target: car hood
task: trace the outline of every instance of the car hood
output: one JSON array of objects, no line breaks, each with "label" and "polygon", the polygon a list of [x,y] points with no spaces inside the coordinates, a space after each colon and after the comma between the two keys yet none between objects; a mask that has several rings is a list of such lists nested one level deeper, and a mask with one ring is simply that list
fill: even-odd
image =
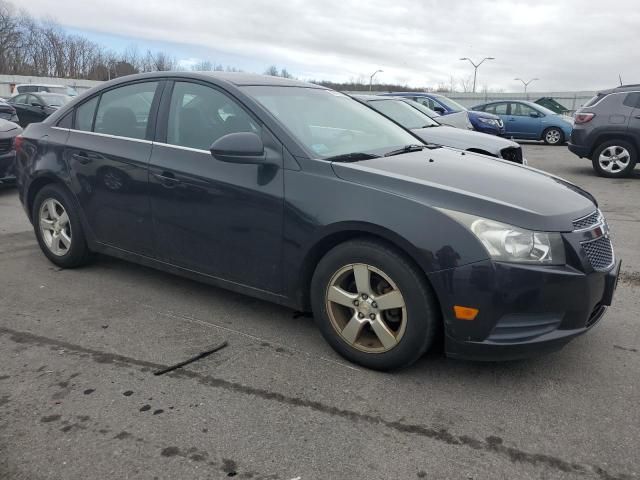
[{"label": "car hood", "polygon": [[511,147],[519,149],[519,145],[515,142],[499,137],[469,130],[465,130],[448,126],[441,126],[418,129],[413,131],[422,139],[428,143],[447,146],[464,150],[471,149],[480,149],[494,155],[499,155],[502,149]]},{"label": "car hood", "polygon": [[20,133],[20,126],[12,122],[6,120],[0,119],[0,133],[6,133],[11,132],[16,129],[15,135],[16,133],[16,135]]},{"label": "car hood", "polygon": [[384,157],[351,163],[332,163],[334,172],[341,179],[413,199],[428,206],[450,209],[480,216],[528,229],[540,231],[573,231],[572,220],[588,215],[596,209],[593,197],[578,187],[560,178],[510,162],[447,148],[437,148],[389,157]]},{"label": "car hood", "polygon": [[468,114],[465,110],[460,112],[452,113],[445,115],[439,115],[433,119],[439,123],[462,129],[468,130],[473,128],[468,117]]}]

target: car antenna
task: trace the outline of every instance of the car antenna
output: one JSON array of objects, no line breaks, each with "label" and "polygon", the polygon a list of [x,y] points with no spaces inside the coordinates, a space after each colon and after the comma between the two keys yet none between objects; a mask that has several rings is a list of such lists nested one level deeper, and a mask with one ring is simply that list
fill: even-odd
[{"label": "car antenna", "polygon": [[623,82],[622,79],[621,74],[619,74],[619,78],[620,86],[623,86]]}]

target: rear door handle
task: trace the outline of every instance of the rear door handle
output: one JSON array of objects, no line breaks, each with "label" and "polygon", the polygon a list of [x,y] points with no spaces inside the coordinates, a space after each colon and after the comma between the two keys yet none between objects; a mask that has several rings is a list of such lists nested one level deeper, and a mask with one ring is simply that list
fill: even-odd
[{"label": "rear door handle", "polygon": [[178,180],[172,172],[165,171],[161,173],[153,173],[153,176],[158,179],[161,184],[166,187],[171,188],[175,186],[180,183],[181,183],[179,179]]}]

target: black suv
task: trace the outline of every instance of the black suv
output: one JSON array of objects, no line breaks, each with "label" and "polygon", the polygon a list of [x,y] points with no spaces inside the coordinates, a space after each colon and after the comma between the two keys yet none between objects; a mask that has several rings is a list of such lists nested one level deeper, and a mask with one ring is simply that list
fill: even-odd
[{"label": "black suv", "polygon": [[592,159],[593,167],[598,174],[606,177],[617,178],[630,175],[638,160],[638,153],[640,149],[640,84],[622,86],[601,92],[591,99],[580,109],[575,113],[575,124],[569,144],[569,150],[582,158],[587,157]]}]

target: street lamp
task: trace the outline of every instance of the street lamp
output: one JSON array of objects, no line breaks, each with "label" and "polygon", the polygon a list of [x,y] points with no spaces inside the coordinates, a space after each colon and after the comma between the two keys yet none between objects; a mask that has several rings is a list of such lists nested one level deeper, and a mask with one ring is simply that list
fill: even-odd
[{"label": "street lamp", "polygon": [[478,71],[479,66],[487,60],[495,60],[495,58],[493,57],[486,57],[481,61],[477,64],[472,60],[470,58],[464,57],[459,59],[462,61],[466,60],[468,61],[473,65],[474,69],[474,71],[473,92],[475,93],[476,89],[477,69]]},{"label": "street lamp", "polygon": [[529,84],[537,80],[539,80],[539,78],[533,78],[526,82],[523,79],[519,78],[515,78],[514,80],[520,81],[523,83],[524,87],[524,92],[526,96],[527,90],[527,88]]},{"label": "street lamp", "polygon": [[383,70],[377,70],[370,76],[370,80],[369,91],[372,91],[372,84],[374,76],[378,73],[383,73]]}]

